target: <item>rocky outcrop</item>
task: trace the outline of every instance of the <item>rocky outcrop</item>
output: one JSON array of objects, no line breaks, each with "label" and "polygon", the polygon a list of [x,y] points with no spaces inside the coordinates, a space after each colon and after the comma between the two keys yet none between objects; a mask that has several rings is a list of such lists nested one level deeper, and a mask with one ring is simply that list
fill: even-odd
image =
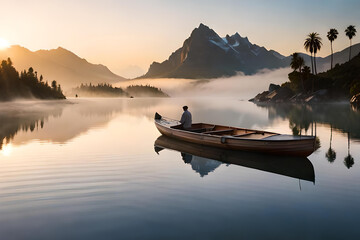
[{"label": "rocky outcrop", "polygon": [[281,87],[270,83],[269,90],[273,90],[271,91],[265,91],[257,95],[252,99],[248,100],[250,101],[259,103],[262,102],[281,102],[288,101],[294,95],[292,90],[286,87]]},{"label": "rocky outcrop", "polygon": [[350,103],[355,107],[360,108],[360,93],[359,93],[355,95],[350,99]]},{"label": "rocky outcrop", "polygon": [[265,91],[263,92],[258,94],[253,98],[248,101],[255,102],[267,102],[268,100],[267,96],[269,93],[269,91]]},{"label": "rocky outcrop", "polygon": [[[299,103],[316,103],[323,102],[332,101],[332,94],[326,89],[322,89],[317,91],[313,93],[300,93],[296,94],[289,88],[285,86],[280,87],[280,86],[274,84],[270,84],[269,91],[265,91],[257,95],[253,98],[248,100],[257,103],[280,103],[284,102]],[[357,99],[357,101],[360,101],[360,95]],[[356,101],[355,95],[353,100]]]},{"label": "rocky outcrop", "polygon": [[320,90],[308,95],[304,100],[304,102],[309,103],[324,102],[322,101],[329,100],[328,93],[329,91],[325,89],[322,89]]},{"label": "rocky outcrop", "polygon": [[272,84],[272,82],[269,86],[269,90],[267,91],[271,92],[280,88],[280,85]]}]

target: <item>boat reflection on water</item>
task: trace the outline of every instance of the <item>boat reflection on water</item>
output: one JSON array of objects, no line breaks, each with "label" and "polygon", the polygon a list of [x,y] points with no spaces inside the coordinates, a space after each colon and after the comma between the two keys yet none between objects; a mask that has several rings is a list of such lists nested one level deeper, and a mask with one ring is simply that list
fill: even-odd
[{"label": "boat reflection on water", "polygon": [[159,154],[160,150],[167,149],[174,150],[180,152],[182,158],[185,163],[191,164],[193,170],[199,173],[202,177],[213,171],[222,164],[232,164],[255,169],[282,175],[308,181],[315,182],[315,178],[314,167],[308,158],[300,157],[296,157],[274,156],[262,154],[239,151],[229,150],[200,145],[186,142],[174,139],[164,136],[159,136],[154,144],[155,151]]}]

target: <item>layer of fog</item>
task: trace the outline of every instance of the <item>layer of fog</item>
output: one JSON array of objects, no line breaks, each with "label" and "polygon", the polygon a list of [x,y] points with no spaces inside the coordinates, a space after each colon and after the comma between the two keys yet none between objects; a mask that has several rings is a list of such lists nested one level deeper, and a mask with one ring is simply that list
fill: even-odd
[{"label": "layer of fog", "polygon": [[[149,84],[160,88],[171,96],[171,99],[157,98],[149,99],[70,99],[63,101],[43,101],[29,100],[0,103],[0,116],[1,120],[0,133],[0,140],[18,135],[12,142],[19,143],[31,141],[34,137],[42,141],[59,142],[66,142],[95,127],[103,126],[119,113],[145,117],[151,119],[156,111],[176,119],[180,117],[182,105],[190,105],[194,115],[194,121],[206,121],[210,119],[215,123],[251,127],[263,126],[268,124],[267,113],[266,109],[251,108],[247,112],[248,102],[218,101],[213,97],[230,97],[239,100],[247,100],[253,97],[258,93],[268,89],[270,83],[280,84],[286,81],[289,69],[280,69],[272,71],[266,70],[252,76],[239,75],[229,78],[221,78],[210,80],[170,79],[147,79],[127,81],[117,85],[124,88],[133,84]],[[195,99],[199,97],[204,98],[203,100]],[[25,130],[19,135],[20,130]]]},{"label": "layer of fog", "polygon": [[[213,123],[246,127],[251,128],[261,128],[258,126],[265,126],[269,124],[267,110],[259,108],[249,102],[230,99],[223,99],[219,101],[215,98],[101,98],[91,99],[93,98],[71,98],[67,100],[40,101],[16,101],[4,103],[0,103],[0,151],[1,145],[10,142],[15,145],[20,145],[34,140],[42,142],[50,142],[59,144],[63,144],[81,135],[85,134],[92,129],[103,129],[113,119],[121,115],[126,118],[130,116],[143,120],[152,122],[155,112],[159,112],[165,116],[175,119],[179,119],[182,113],[182,105],[190,105],[191,111],[194,115],[193,120],[196,122],[207,122],[211,119]],[[144,129],[144,132],[155,130],[154,129]]]},{"label": "layer of fog", "polygon": [[130,85],[147,84],[160,88],[172,97],[238,97],[236,98],[247,100],[253,97],[257,94],[268,89],[270,83],[279,84],[288,81],[288,73],[291,71],[288,67],[275,70],[263,70],[255,75],[247,76],[240,73],[233,77],[228,77],[206,80],[180,79],[171,79],[167,78],[155,79],[141,79],[122,82],[115,85],[115,86],[124,88]]}]

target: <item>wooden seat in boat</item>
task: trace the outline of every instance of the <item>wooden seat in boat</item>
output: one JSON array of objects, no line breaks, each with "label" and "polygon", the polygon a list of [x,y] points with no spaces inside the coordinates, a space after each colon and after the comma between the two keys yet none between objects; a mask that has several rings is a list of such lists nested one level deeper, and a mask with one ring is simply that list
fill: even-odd
[{"label": "wooden seat in boat", "polygon": [[224,130],[219,130],[204,132],[204,134],[210,134],[215,135],[227,133],[231,134],[234,130],[235,129],[228,129]]}]

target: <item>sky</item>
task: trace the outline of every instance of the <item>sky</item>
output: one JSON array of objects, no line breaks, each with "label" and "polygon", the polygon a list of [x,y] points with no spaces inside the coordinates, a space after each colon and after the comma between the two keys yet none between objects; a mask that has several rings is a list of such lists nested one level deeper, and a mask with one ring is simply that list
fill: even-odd
[{"label": "sky", "polygon": [[[237,32],[242,36],[247,36],[251,42],[279,52],[284,55],[289,55],[294,52],[304,51],[303,42],[307,34],[311,32],[319,32],[323,40],[323,47],[318,55],[325,56],[330,55],[330,45],[326,37],[327,31],[331,28],[336,28],[339,32],[338,38],[334,43],[334,50],[339,51],[349,46],[349,40],[344,33],[344,29],[349,25],[355,25],[360,30],[360,0],[304,0],[300,1],[286,0],[206,0],[184,0],[180,1],[162,0],[51,0],[0,0],[1,11],[0,18],[0,38],[4,39],[12,45],[21,45],[33,51],[41,49],[52,49],[61,46],[71,51],[92,63],[100,63],[109,67],[114,73],[127,77],[133,77],[134,73],[145,72],[153,61],[161,62],[167,59],[170,54],[182,46],[184,40],[189,37],[191,31],[202,23],[210,27],[222,37],[227,34],[231,35]],[[353,44],[360,42],[360,32],[353,40]]]}]

